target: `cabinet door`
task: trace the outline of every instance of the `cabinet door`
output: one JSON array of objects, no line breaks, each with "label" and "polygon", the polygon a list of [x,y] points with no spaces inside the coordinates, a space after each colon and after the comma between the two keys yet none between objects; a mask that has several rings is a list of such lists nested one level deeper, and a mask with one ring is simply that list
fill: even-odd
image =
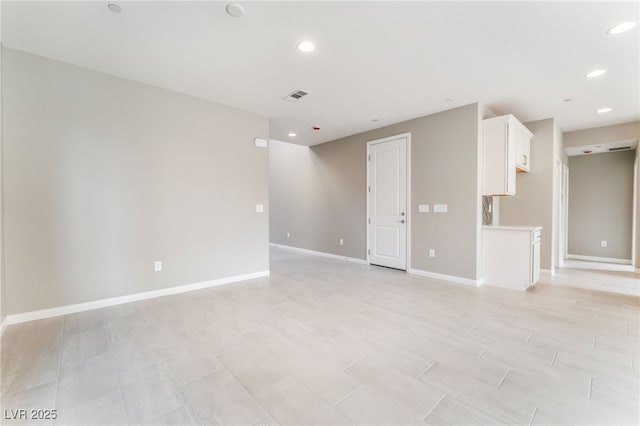
[{"label": "cabinet door", "polygon": [[517,138],[516,143],[517,154],[516,155],[516,166],[518,170],[528,172],[530,169],[530,139],[528,133],[523,129],[519,127],[516,137]]},{"label": "cabinet door", "polygon": [[505,145],[507,162],[505,163],[506,169],[506,194],[511,195],[515,195],[516,187],[516,139],[519,133],[516,125],[508,123],[507,126],[507,139]]}]

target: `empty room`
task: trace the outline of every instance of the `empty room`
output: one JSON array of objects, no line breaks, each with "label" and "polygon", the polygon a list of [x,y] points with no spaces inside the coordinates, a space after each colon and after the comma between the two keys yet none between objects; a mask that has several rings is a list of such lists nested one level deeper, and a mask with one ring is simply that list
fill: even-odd
[{"label": "empty room", "polygon": [[382,2],[76,1],[4,1],[0,1],[0,322],[0,425],[639,425],[640,416],[640,3],[629,1],[575,2],[503,1]]}]

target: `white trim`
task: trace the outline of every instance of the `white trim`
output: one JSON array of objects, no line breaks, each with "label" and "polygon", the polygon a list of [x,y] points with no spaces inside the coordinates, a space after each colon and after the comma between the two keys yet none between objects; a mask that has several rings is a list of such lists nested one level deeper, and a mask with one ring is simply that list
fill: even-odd
[{"label": "white trim", "polygon": [[8,325],[8,323],[5,316],[1,323],[0,336],[2,336],[6,329]]},{"label": "white trim", "polygon": [[366,213],[365,217],[366,233],[365,237],[366,245],[366,258],[365,263],[370,265],[370,249],[369,242],[370,226],[369,222],[370,202],[370,194],[368,190],[370,183],[370,163],[369,159],[371,152],[371,145],[390,141],[402,138],[406,138],[406,204],[407,202],[406,211],[406,269],[408,272],[411,268],[411,239],[412,219],[411,188],[412,178],[411,165],[412,161],[411,152],[411,132],[408,132],[400,134],[374,140],[368,141],[366,147],[366,186],[365,190],[366,196]]},{"label": "white trim", "polygon": [[635,270],[635,274],[640,274],[640,268],[636,268]]},{"label": "white trim", "polygon": [[325,257],[342,260],[354,263],[361,264],[367,264],[367,260],[338,255],[329,253],[316,251],[307,249],[290,246],[274,243],[270,243],[270,247],[271,246],[288,250],[295,251],[306,254],[320,256]]},{"label": "white trim", "polygon": [[544,269],[540,269],[541,274],[548,276],[555,276],[555,270]]},{"label": "white trim", "polygon": [[479,287],[483,285],[483,279],[476,280],[454,276],[443,274],[433,272],[410,268],[407,272],[414,275],[441,280],[447,281],[455,283],[462,284],[475,287]]},{"label": "white trim", "polygon": [[629,265],[633,262],[629,259],[625,259],[611,258],[591,256],[576,255],[572,254],[568,254],[567,257],[568,259],[588,261],[596,262],[611,263]]},{"label": "white trim", "polygon": [[51,308],[17,314],[7,316],[3,322],[3,331],[5,326],[34,320],[48,318],[122,304],[132,302],[192,291],[220,285],[228,284],[262,277],[269,276],[270,271],[268,270],[252,273],[222,278],[213,280],[150,291],[82,303]]}]

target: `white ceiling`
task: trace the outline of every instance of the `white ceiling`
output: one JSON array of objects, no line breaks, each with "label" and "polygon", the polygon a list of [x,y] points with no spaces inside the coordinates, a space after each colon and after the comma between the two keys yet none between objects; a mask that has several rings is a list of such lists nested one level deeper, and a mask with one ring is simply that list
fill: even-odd
[{"label": "white ceiling", "polygon": [[[296,143],[312,145],[385,125],[479,101],[498,113],[513,113],[523,122],[555,117],[563,131],[567,131],[640,120],[640,28],[617,36],[608,36],[605,31],[619,22],[640,20],[640,2],[316,2],[239,2],[247,10],[243,18],[233,18],[225,13],[226,2],[116,2],[124,8],[122,15],[109,12],[106,2],[2,2],[2,40],[6,46],[259,113],[270,118],[271,138],[289,141],[288,132],[297,132]],[[318,46],[313,54],[302,54],[295,49],[297,42],[308,37]],[[310,95],[293,104],[281,98],[296,89],[308,90]],[[596,68],[607,68],[607,75],[587,81],[584,74]],[[595,110],[610,105],[614,111],[599,116]],[[311,126],[322,126],[318,133]]]}]

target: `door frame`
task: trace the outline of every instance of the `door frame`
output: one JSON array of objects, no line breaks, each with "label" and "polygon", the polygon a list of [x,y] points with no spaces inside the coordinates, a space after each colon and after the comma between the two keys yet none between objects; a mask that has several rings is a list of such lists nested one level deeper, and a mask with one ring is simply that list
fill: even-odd
[{"label": "door frame", "polygon": [[370,173],[370,157],[372,145],[392,141],[397,139],[406,138],[406,201],[407,205],[406,212],[406,271],[411,270],[411,227],[412,223],[411,186],[411,133],[408,132],[379,139],[372,140],[367,142],[366,155],[365,159],[366,165],[366,185],[365,189],[366,197],[366,213],[365,217],[366,231],[366,263],[370,265],[370,215],[370,193],[369,189],[371,184]]}]

